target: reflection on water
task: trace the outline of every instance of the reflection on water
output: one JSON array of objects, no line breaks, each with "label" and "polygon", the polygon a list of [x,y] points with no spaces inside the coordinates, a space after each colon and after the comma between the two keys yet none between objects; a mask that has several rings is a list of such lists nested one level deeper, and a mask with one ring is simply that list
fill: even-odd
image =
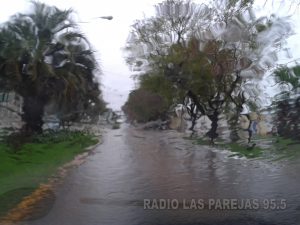
[{"label": "reflection on water", "polygon": [[[98,147],[96,154],[89,157],[87,162],[74,170],[56,194],[57,198],[53,208],[48,215],[41,219],[24,223],[32,225],[48,224],[71,225],[128,224],[132,225],[151,224],[236,224],[299,225],[300,217],[300,180],[298,173],[300,166],[300,160],[271,162],[259,160],[236,159],[228,157],[229,153],[219,150],[214,150],[201,146],[193,145],[191,141],[182,139],[182,135],[171,131],[156,132],[135,130],[127,125],[118,130],[108,130],[104,136],[104,143]],[[183,209],[184,200],[190,204],[194,199],[236,199],[240,201],[244,199],[256,199],[260,201],[273,199],[277,201],[286,200],[286,209],[269,210],[263,209],[261,204],[258,210],[215,210],[206,208],[194,210]],[[144,199],[174,199],[179,201],[179,209],[167,210],[156,210],[144,209]]]}]

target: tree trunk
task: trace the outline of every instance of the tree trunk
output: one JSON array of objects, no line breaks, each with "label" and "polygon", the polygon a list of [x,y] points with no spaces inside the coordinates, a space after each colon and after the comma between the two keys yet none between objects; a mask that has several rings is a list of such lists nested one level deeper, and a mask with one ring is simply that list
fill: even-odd
[{"label": "tree trunk", "polygon": [[238,134],[239,129],[240,129],[238,125],[239,120],[241,111],[238,111],[233,117],[229,119],[230,138],[232,142],[237,142],[240,138]]},{"label": "tree trunk", "polygon": [[37,133],[42,133],[43,119],[45,103],[42,99],[36,96],[27,96],[23,98],[23,104],[22,109],[23,113],[22,115],[22,119],[25,124],[23,126],[22,131],[30,134]]},{"label": "tree trunk", "polygon": [[211,121],[211,127],[209,131],[207,132],[207,136],[210,138],[211,144],[214,144],[214,139],[218,137],[217,128],[218,128],[218,124],[219,114],[217,110],[215,110],[213,114],[208,116]]},{"label": "tree trunk", "polygon": [[197,122],[197,117],[192,117],[192,124],[190,128],[189,129],[194,132],[195,131],[194,128]]}]

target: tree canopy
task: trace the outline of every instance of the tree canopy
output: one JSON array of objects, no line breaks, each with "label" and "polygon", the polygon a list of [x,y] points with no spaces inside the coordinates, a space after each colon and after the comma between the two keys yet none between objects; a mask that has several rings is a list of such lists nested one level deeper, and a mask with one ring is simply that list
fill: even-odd
[{"label": "tree canopy", "polygon": [[99,66],[95,60],[94,53],[86,37],[80,31],[72,18],[72,10],[61,10],[56,7],[47,5],[39,2],[32,2],[33,6],[31,13],[14,15],[10,20],[1,26],[0,33],[0,88],[9,91],[13,91],[23,97],[23,111],[22,118],[25,123],[24,130],[30,132],[42,132],[43,118],[45,106],[50,103],[54,103],[57,108],[57,115],[61,117],[71,114],[78,116],[88,112],[100,111],[104,106],[96,75],[100,72]]},{"label": "tree canopy", "polygon": [[127,62],[134,70],[140,71],[140,76],[152,74],[158,74],[171,82],[173,87],[176,87],[178,96],[173,96],[177,103],[184,103],[194,123],[202,115],[208,116],[212,122],[211,129],[208,134],[212,141],[218,136],[216,131],[219,116],[226,111],[237,120],[237,116],[242,112],[245,106],[259,104],[255,101],[260,91],[254,91],[255,84],[261,80],[267,71],[276,65],[277,53],[284,41],[291,33],[291,27],[287,19],[274,16],[268,17],[256,17],[252,5],[253,1],[246,1],[238,0],[234,1],[224,0],[212,1],[207,4],[196,4],[191,1],[177,0],[167,0],[155,6],[156,12],[155,16],[136,21],[133,25],[126,48],[128,53]]}]

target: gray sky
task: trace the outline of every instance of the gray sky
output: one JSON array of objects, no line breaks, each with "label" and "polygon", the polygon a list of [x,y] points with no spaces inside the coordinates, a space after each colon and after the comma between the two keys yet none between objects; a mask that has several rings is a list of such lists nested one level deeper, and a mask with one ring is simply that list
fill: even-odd
[{"label": "gray sky", "polygon": [[[81,29],[88,37],[94,48],[97,52],[97,58],[101,62],[103,73],[102,78],[102,88],[105,100],[110,103],[110,107],[114,109],[119,109],[124,103],[130,90],[133,88],[133,82],[131,77],[132,73],[124,62],[122,49],[124,46],[129,32],[130,26],[134,20],[143,18],[144,14],[150,15],[154,12],[152,6],[156,3],[162,1],[156,0],[95,0],[40,0],[50,5],[54,5],[62,9],[71,8],[77,13],[79,20],[88,23],[81,23]],[[8,21],[9,17],[17,12],[24,12],[24,10],[28,10],[30,6],[30,2],[26,0],[6,0],[1,6],[0,22]],[[281,0],[269,0],[266,7],[262,8],[261,13],[274,11],[282,16],[293,14],[293,21],[300,21],[299,10],[295,12],[295,8],[290,9],[288,5],[280,5]],[[289,45],[293,54],[293,58],[300,58],[300,37],[298,33],[289,39]],[[113,20],[94,19],[95,17],[104,16],[113,15]],[[295,31],[300,30],[300,23],[295,23]]]}]

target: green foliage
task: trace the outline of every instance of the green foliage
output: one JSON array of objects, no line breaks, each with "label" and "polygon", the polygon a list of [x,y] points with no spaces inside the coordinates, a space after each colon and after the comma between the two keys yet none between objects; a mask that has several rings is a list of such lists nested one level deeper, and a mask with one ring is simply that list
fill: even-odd
[{"label": "green foliage", "polygon": [[288,85],[292,87],[292,91],[282,91],[278,94],[279,98],[273,103],[276,107],[276,124],[279,135],[286,138],[290,138],[300,140],[300,121],[299,117],[300,109],[300,100],[299,96],[300,80],[300,66],[297,66],[290,68],[286,66],[282,66],[274,72],[275,78],[279,84],[284,85]]},{"label": "green foliage", "polygon": [[300,119],[299,115],[300,111],[300,97],[299,97],[295,99],[289,99],[281,100],[277,102],[276,121],[277,129],[280,136],[287,138],[295,139],[300,140]]},{"label": "green foliage", "polygon": [[79,131],[61,130],[55,131],[51,130],[47,130],[41,134],[29,135],[25,133],[13,133],[7,136],[4,136],[2,141],[9,147],[11,151],[16,152],[23,150],[23,146],[29,143],[34,143],[38,144],[39,143],[48,144],[64,142],[68,141],[73,142],[84,142],[89,139],[93,137],[92,135],[84,131]]},{"label": "green foliage", "polygon": [[71,160],[76,154],[84,152],[86,147],[93,145],[97,143],[93,136],[79,132],[70,132],[62,131],[57,133],[50,133],[33,138],[31,142],[24,144],[21,147],[17,152],[4,142],[0,142],[0,195],[8,191],[20,188],[25,188],[29,187],[32,188],[36,187],[39,183],[44,182],[55,172],[58,167]]},{"label": "green foliage", "polygon": [[54,131],[48,130],[48,131],[38,135],[33,136],[32,141],[34,143],[57,143],[66,141],[77,142],[83,142],[89,139],[90,138],[92,138],[92,135],[84,131],[74,131],[64,130]]},{"label": "green foliage", "polygon": [[84,116],[94,116],[106,107],[101,97],[99,85],[95,78],[95,74],[100,71],[92,50],[89,43],[86,38],[78,29],[72,18],[72,10],[63,10],[38,2],[33,2],[33,13],[17,14],[2,26],[0,30],[0,88],[15,92],[23,97],[24,101],[22,118],[25,123],[23,130],[30,132],[41,132],[41,128],[43,124],[42,118],[45,106],[50,103],[55,103],[56,107],[56,112],[61,117],[72,115],[73,118],[80,118]]},{"label": "green foliage", "polygon": [[8,211],[14,208],[17,204],[21,202],[24,197],[29,195],[36,189],[33,187],[27,187],[25,188],[20,188],[13,190],[11,190],[5,193],[0,194],[0,200],[1,204],[0,205],[0,218],[4,217]]},{"label": "green foliage", "polygon": [[253,147],[252,149],[248,149],[248,147],[243,145],[241,145],[237,143],[229,143],[231,144],[227,144],[223,146],[233,152],[235,153],[229,156],[231,157],[236,156],[241,157],[252,158],[256,158],[262,156],[263,152],[263,149],[257,146]]},{"label": "green foliage", "polygon": [[287,66],[282,66],[274,72],[275,77],[279,83],[288,84],[289,84],[295,89],[299,87],[300,87],[300,66],[296,66],[292,68],[288,68]]},{"label": "green foliage", "polygon": [[268,28],[263,24],[257,24],[256,27],[256,29],[258,32],[262,32],[266,30]]},{"label": "green foliage", "polygon": [[[207,3],[198,4],[191,1],[179,0],[167,0],[155,6],[156,12],[155,16],[136,21],[132,28],[126,48],[128,53],[127,62],[132,66],[143,72],[141,76],[148,76],[154,74],[162,76],[171,83],[171,87],[177,91],[169,91],[161,92],[158,83],[153,81],[151,88],[165,98],[171,99],[169,92],[173,93],[174,105],[184,103],[194,125],[197,119],[205,115],[212,121],[211,129],[207,134],[211,139],[211,143],[218,136],[217,132],[219,116],[225,113],[232,113],[226,117],[236,121],[231,124],[237,124],[238,116],[243,110],[245,106],[252,109],[257,109],[261,91],[256,84],[262,80],[257,78],[261,78],[275,65],[277,60],[278,40],[283,40],[291,34],[291,27],[286,19],[273,16],[257,18],[252,7],[253,0],[218,0]],[[153,88],[155,82],[158,88]],[[282,28],[278,32],[278,25]]]},{"label": "green foliage", "polygon": [[168,106],[164,98],[156,93],[140,88],[131,92],[127,101],[123,107],[122,108],[129,120],[133,121],[135,120],[138,122],[147,122],[152,120],[156,120],[160,118],[163,118],[166,113],[167,109],[168,111]]},{"label": "green foliage", "polygon": [[[234,156],[250,158],[255,158],[259,157],[263,155],[263,150],[261,147],[257,146],[253,146],[250,150],[248,146],[242,144],[236,143],[223,143],[221,142],[213,146],[216,148],[221,149],[226,149],[234,153],[229,156],[230,157],[234,157]],[[199,138],[195,140],[194,143],[200,145],[206,145],[206,146],[210,145],[210,142],[208,140],[204,140],[204,139]]]},{"label": "green foliage", "polygon": [[274,154],[276,154],[276,158],[273,160],[279,161],[277,160],[287,159],[291,159],[296,157],[300,155],[300,142],[294,140],[289,137],[278,137],[277,137],[275,142],[274,140],[274,147],[270,150],[273,150]]},{"label": "green foliage", "polygon": [[241,8],[243,8],[253,4],[254,0],[229,0],[227,4],[227,8],[229,9],[233,7],[234,7],[239,4]]},{"label": "green foliage", "polygon": [[[164,64],[172,64],[173,68],[169,68],[165,76],[182,92],[189,90],[198,95],[204,102],[210,100],[212,96],[216,95],[217,90],[216,86],[218,82],[216,78],[213,73],[213,66],[207,56],[204,47],[204,51],[200,51],[198,47],[199,45],[199,41],[195,39],[190,39],[187,46],[175,44],[171,46],[169,50],[169,54],[163,58],[167,62]],[[210,43],[204,46],[207,47]]]},{"label": "green foliage", "polygon": [[175,97],[176,97],[176,89],[171,82],[167,79],[161,74],[145,74],[147,75],[140,76],[140,86],[141,88],[157,94],[164,98],[165,103],[166,101],[167,106],[171,106]]},{"label": "green foliage", "polygon": [[127,102],[124,107],[124,110],[130,120],[136,120],[139,122],[146,122],[151,120],[155,120],[160,118],[165,117],[168,110],[174,102],[175,99],[182,99],[184,94],[179,91],[174,86],[172,82],[168,79],[161,73],[157,72],[158,73],[146,74],[139,77],[140,81],[140,88],[130,94]]}]

